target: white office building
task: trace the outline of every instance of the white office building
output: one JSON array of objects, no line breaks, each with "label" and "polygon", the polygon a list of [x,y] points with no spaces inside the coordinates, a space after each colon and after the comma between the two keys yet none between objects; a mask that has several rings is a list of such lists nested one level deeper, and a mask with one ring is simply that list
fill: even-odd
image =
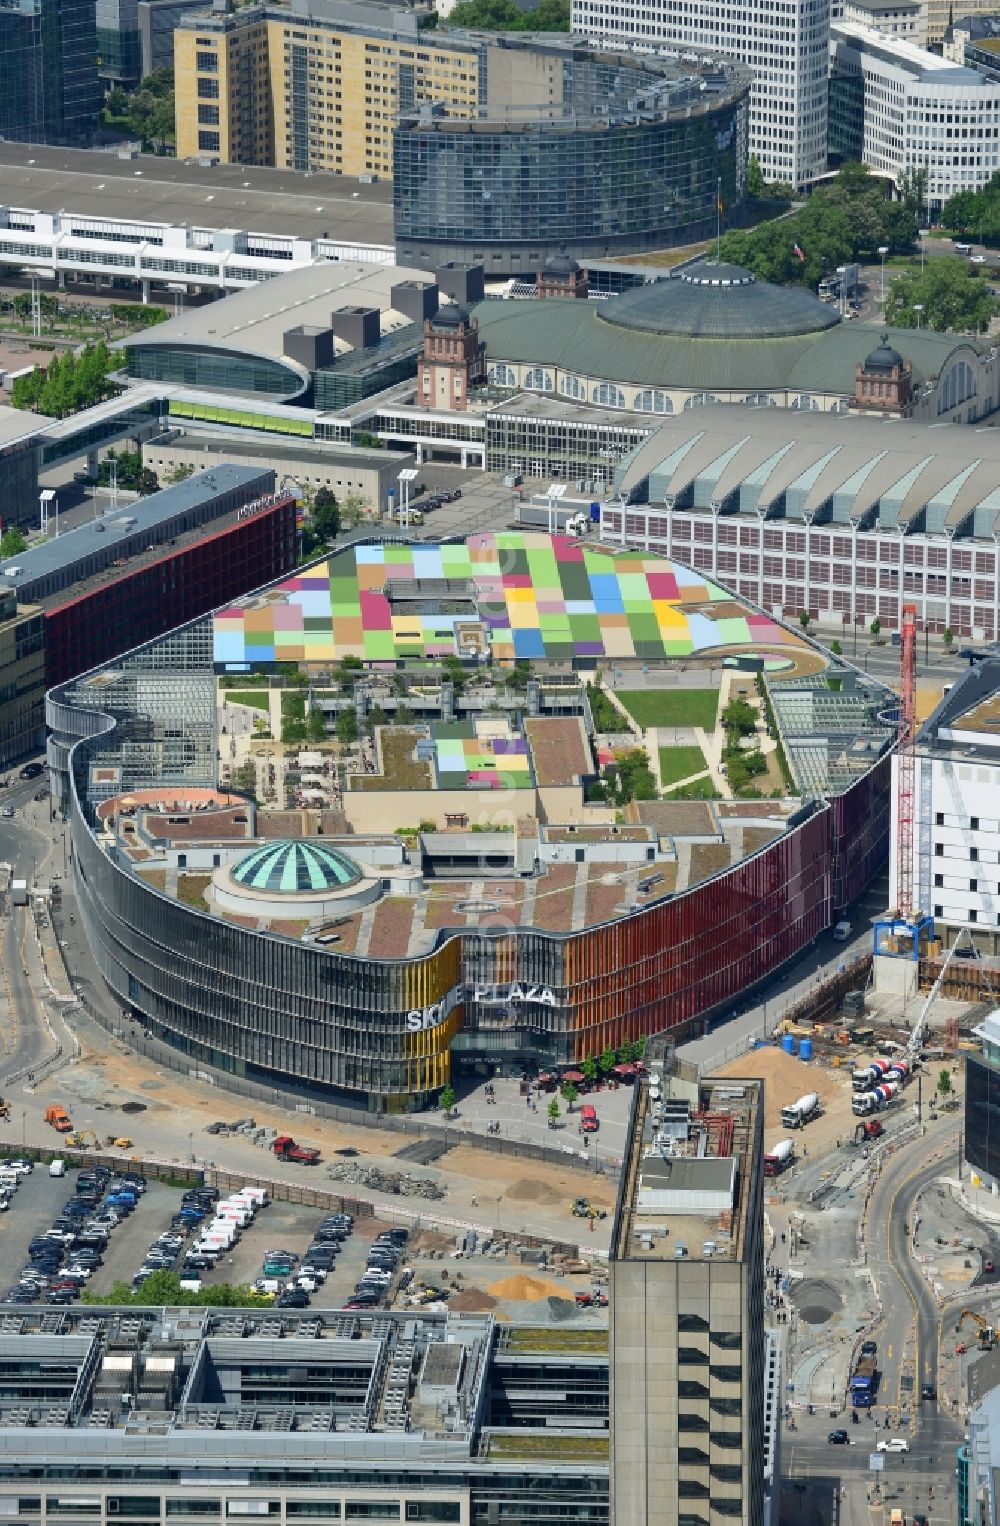
[{"label": "white office building", "polygon": [[754,78],[750,104],[749,149],[758,161],[766,179],[804,186],[820,177],[827,168],[827,113],[830,0],[755,0],[743,5],[734,0],[572,0],[571,31],[615,45],[628,45],[653,53],[662,45],[688,45],[733,56],[751,67]]},{"label": "white office building", "polygon": [[[993,953],[1000,947],[1000,656],[974,664],[956,683],[918,733],[915,752],[912,864],[913,905],[934,916],[937,933],[949,947],[959,929],[967,929],[984,952]],[[893,826],[890,862],[890,905],[896,905],[899,861],[898,758],[893,758]]]},{"label": "white office building", "polygon": [[958,191],[979,189],[1000,166],[1000,83],[928,52],[903,37],[889,37],[873,29],[843,19],[831,25],[832,97],[840,102],[839,146],[897,182],[907,172],[925,168],[928,175],[928,217],[937,217],[944,203]]}]

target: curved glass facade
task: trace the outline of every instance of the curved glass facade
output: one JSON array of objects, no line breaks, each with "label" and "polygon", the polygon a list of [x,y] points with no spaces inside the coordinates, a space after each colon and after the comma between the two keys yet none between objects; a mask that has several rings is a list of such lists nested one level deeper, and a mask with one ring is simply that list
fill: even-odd
[{"label": "curved glass facade", "polygon": [[598,927],[567,935],[532,929],[441,932],[437,946],[423,957],[393,961],[356,957],[229,923],[164,895],[99,844],[93,830],[100,799],[137,787],[215,784],[215,722],[210,620],[202,620],[130,654],[109,669],[49,693],[50,763],[70,814],[77,899],[91,948],[109,988],[153,1032],[201,1063],[260,1079],[280,1077],[307,1092],[361,1095],[374,1110],[399,1110],[423,1104],[449,1079],[453,1054],[467,1061],[567,1063],[638,1037],[681,1026],[731,1001],[815,939],[847,897],[858,892],[887,856],[889,758],[884,758],[843,797],[824,805],[747,860],[688,891]]},{"label": "curved glass facade", "polygon": [[299,397],[309,389],[310,378],[289,365],[260,356],[214,348],[167,344],[126,347],[126,369],[129,376],[138,379],[179,383],[200,389],[287,399]]},{"label": "curved glass facade", "polygon": [[580,260],[692,242],[715,235],[719,191],[728,221],[738,218],[746,192],[749,79],[731,63],[712,78],[711,88],[685,95],[692,82],[672,78],[679,68],[649,60],[644,74],[611,56],[576,60],[562,68],[560,108],[528,115],[523,105],[472,121],[425,112],[401,118],[394,136],[394,198],[397,257],[432,269],[446,259],[482,261],[491,272],[535,274],[549,256],[569,249]]}]

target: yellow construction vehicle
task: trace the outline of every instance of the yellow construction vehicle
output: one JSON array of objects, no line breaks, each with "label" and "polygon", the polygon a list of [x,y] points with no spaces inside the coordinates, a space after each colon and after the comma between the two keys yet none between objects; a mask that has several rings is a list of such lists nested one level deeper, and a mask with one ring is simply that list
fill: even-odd
[{"label": "yellow construction vehicle", "polygon": [[125,1150],[132,1148],[133,1142],[131,1138],[120,1136],[107,1136],[106,1141],[106,1146],[113,1148]]},{"label": "yellow construction vehicle", "polygon": [[965,1320],[970,1319],[977,1325],[979,1344],[982,1349],[987,1350],[994,1348],[997,1338],[997,1332],[983,1317],[974,1311],[967,1309],[962,1311],[956,1325],[956,1333],[960,1333]]},{"label": "yellow construction vehicle", "polygon": [[71,1147],[82,1148],[89,1144],[96,1148],[100,1148],[100,1139],[94,1130],[83,1130],[70,1132],[65,1135],[65,1143]]}]

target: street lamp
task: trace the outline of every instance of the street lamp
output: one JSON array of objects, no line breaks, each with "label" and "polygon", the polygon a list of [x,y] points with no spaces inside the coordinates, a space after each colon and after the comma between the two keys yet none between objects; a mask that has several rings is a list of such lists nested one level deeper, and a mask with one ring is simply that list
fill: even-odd
[{"label": "street lamp", "polygon": [[888,246],[883,245],[878,247],[878,251],[881,261],[881,300],[884,305],[885,299],[885,258],[889,251]]},{"label": "street lamp", "polygon": [[924,304],[919,303],[914,305],[914,311],[917,315],[917,322],[918,332],[921,328],[921,315],[925,308]]},{"label": "street lamp", "polygon": [[918,230],[920,243],[921,267],[921,274],[923,274],[924,268],[925,251],[924,246],[924,242],[929,236],[930,230],[925,228]]}]

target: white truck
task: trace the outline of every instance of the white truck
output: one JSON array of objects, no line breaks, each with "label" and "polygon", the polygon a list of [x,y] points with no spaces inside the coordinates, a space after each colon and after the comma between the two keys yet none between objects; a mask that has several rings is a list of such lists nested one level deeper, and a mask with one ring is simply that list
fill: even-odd
[{"label": "white truck", "polygon": [[802,1128],[816,1112],[819,1104],[819,1097],[817,1093],[813,1092],[802,1097],[790,1106],[781,1108],[781,1123],[784,1128]]},{"label": "white truck", "polygon": [[12,903],[15,906],[27,906],[28,902],[28,896],[27,881],[23,879],[14,878],[11,883]]}]

